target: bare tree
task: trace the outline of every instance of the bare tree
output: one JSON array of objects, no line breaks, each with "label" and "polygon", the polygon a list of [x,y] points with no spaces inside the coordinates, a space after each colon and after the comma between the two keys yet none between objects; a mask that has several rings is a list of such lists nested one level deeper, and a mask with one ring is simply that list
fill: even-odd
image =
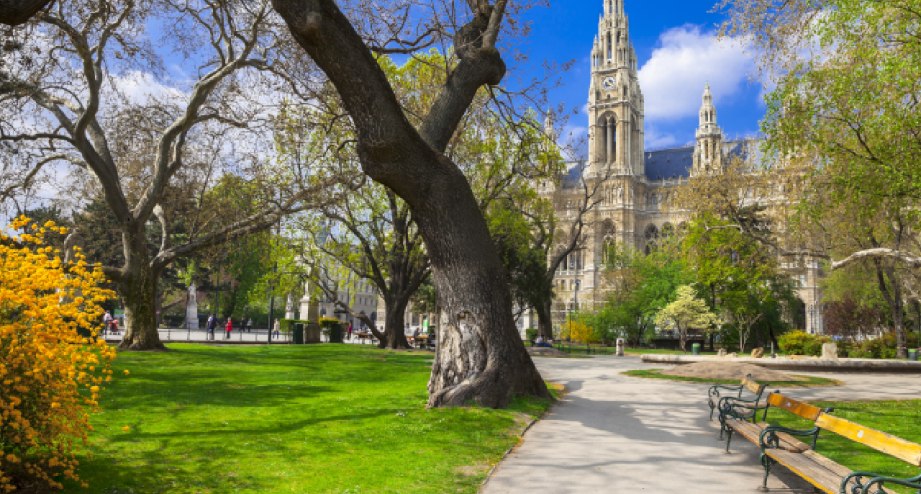
[{"label": "bare tree", "polygon": [[[156,326],[156,297],[159,274],[173,261],[197,250],[269,227],[285,214],[305,207],[304,197],[315,197],[296,170],[266,169],[270,157],[257,143],[266,136],[256,128],[271,121],[253,88],[273,89],[263,74],[274,73],[273,59],[285,43],[271,23],[273,14],[267,2],[111,0],[85,4],[81,2],[59,2],[34,17],[35,22],[14,29],[7,41],[17,48],[9,54],[0,70],[0,151],[17,156],[30,170],[26,176],[45,166],[67,181],[86,182],[102,193],[121,234],[124,262],[118,266],[105,266],[105,272],[117,285],[126,308],[127,330],[121,347],[132,349],[162,349]],[[223,173],[241,173],[264,186],[261,211],[233,223],[199,231],[174,246],[168,206],[177,177],[199,173],[219,155]],[[155,86],[156,79],[144,77],[161,69],[158,53],[141,33],[153,17],[159,17],[176,48],[201,63],[195,82],[186,90],[165,88],[161,94],[134,101],[125,86]],[[151,246],[148,225],[152,222],[158,226],[157,243]],[[207,175],[193,178],[207,181]],[[314,180],[314,188],[324,185]]]}]

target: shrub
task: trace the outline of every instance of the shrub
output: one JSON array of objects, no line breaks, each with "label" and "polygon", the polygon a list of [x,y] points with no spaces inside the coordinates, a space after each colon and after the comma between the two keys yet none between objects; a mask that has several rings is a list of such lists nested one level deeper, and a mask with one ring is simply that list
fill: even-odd
[{"label": "shrub", "polygon": [[279,329],[281,333],[289,333],[293,332],[295,325],[299,323],[304,325],[306,327],[311,321],[292,319],[281,319],[279,323]]},{"label": "shrub", "polygon": [[87,439],[89,413],[97,408],[100,388],[111,379],[110,363],[116,351],[97,337],[103,312],[100,304],[113,296],[112,292],[98,287],[105,280],[99,267],[91,268],[77,249],[73,261],[62,261],[60,250],[45,244],[45,235],[67,233],[52,222],[39,226],[20,216],[10,227],[25,232],[12,237],[0,233],[0,452],[0,490],[7,492],[18,490],[45,491],[62,488],[61,479],[78,480],[74,447]]},{"label": "shrub", "polygon": [[527,328],[525,331],[526,339],[531,342],[535,341],[538,335],[538,329],[534,328]]},{"label": "shrub", "polygon": [[344,343],[344,332],[341,321],[334,318],[322,317],[320,320],[320,324],[324,332],[328,334],[330,343]]},{"label": "shrub", "polygon": [[[877,338],[865,340],[860,343],[855,350],[851,351],[851,356],[859,358],[893,359],[897,357],[896,338],[894,332],[888,332]],[[917,333],[907,333],[907,348],[917,347],[919,343]]]},{"label": "shrub", "polygon": [[782,334],[778,339],[778,344],[784,353],[789,354],[817,356],[821,356],[822,345],[832,341],[829,337],[811,334],[801,330],[795,330]]}]

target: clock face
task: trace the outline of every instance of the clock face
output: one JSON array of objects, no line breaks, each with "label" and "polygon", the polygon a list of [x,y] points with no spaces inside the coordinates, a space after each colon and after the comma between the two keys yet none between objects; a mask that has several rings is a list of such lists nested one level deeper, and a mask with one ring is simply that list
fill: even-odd
[{"label": "clock face", "polygon": [[610,77],[606,77],[603,81],[603,86],[607,89],[612,89],[615,87],[616,83],[616,79],[614,77],[608,76]]}]

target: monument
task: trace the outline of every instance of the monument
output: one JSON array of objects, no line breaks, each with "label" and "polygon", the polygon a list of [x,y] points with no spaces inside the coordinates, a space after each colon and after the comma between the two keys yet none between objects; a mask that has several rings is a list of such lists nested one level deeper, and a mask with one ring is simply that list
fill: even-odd
[{"label": "monument", "polygon": [[188,287],[187,305],[186,308],[186,328],[190,330],[195,330],[199,329],[198,311],[197,302],[197,287],[194,282]]}]

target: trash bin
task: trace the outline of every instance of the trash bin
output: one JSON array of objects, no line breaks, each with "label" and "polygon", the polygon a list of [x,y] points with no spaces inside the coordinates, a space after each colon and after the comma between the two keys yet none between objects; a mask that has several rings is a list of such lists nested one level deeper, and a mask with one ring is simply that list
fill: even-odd
[{"label": "trash bin", "polygon": [[700,343],[693,343],[692,346],[692,354],[695,355],[700,355],[701,345]]},{"label": "trash bin", "polygon": [[295,323],[293,333],[293,344],[305,344],[304,335],[304,327],[303,323]]},{"label": "trash bin", "polygon": [[917,361],[918,359],[918,349],[908,349],[908,359],[912,361]]}]

